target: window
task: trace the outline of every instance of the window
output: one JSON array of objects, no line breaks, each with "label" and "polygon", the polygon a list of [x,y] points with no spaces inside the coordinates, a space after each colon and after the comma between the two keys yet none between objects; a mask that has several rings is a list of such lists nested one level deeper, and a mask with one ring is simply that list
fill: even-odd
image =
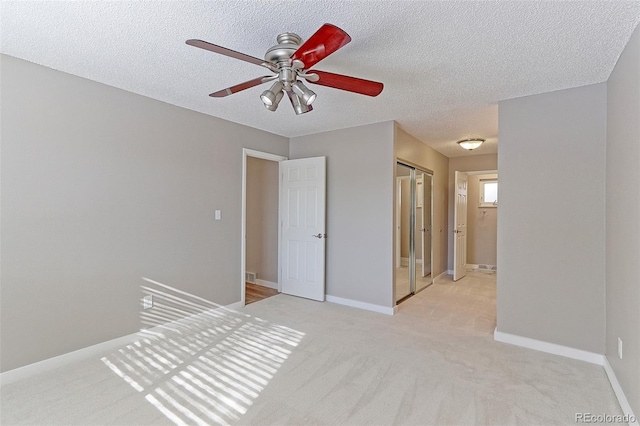
[{"label": "window", "polygon": [[498,203],[498,184],[497,180],[480,180],[480,207],[497,207]]}]

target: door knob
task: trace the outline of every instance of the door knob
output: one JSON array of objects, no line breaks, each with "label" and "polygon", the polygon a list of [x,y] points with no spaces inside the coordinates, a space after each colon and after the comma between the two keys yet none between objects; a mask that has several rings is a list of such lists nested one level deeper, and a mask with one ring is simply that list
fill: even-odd
[{"label": "door knob", "polygon": [[326,238],[326,234],[317,233],[319,234],[316,235],[312,235],[312,236],[320,239],[325,238]]}]

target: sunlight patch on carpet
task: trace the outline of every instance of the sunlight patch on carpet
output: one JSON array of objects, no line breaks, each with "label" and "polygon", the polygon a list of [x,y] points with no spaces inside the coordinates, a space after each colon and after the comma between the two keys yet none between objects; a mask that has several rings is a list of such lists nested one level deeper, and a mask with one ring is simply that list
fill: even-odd
[{"label": "sunlight patch on carpet", "polygon": [[239,312],[233,311],[199,297],[143,277],[146,283],[142,288],[143,294],[153,296],[153,308],[141,311],[141,322],[150,328],[141,330],[140,339],[101,359],[104,364],[134,389],[144,395],[145,399],[176,425],[234,424],[244,415],[303,338],[304,333]]}]

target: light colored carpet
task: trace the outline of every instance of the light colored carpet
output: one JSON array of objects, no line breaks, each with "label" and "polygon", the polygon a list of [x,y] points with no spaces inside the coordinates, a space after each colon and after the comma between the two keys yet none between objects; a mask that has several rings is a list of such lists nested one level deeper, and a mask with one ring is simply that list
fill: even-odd
[{"label": "light colored carpet", "polygon": [[445,278],[400,305],[399,314],[388,316],[328,303],[319,303],[281,294],[250,305],[235,313],[207,315],[206,319],[177,326],[162,333],[146,335],[137,343],[82,362],[2,387],[1,424],[74,425],[202,424],[293,425],[326,424],[349,425],[450,425],[575,424],[575,413],[622,414],[601,366],[494,342],[491,334],[495,326],[495,275],[477,272],[455,283]]}]

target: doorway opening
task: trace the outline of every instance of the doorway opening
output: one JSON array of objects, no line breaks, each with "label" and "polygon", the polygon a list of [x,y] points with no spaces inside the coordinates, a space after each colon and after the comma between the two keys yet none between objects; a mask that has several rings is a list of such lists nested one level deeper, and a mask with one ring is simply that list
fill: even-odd
[{"label": "doorway opening", "polygon": [[280,268],[279,250],[280,232],[278,220],[279,216],[279,193],[280,189],[279,162],[287,159],[286,157],[247,149],[243,149],[242,214],[241,266],[242,270],[241,297],[241,304],[245,305],[277,294],[281,291],[279,274]]},{"label": "doorway opening", "polygon": [[427,287],[433,283],[432,268],[432,245],[433,173],[402,162],[398,162],[396,168],[396,189],[395,274],[394,300],[397,304]]},{"label": "doorway opening", "polygon": [[326,157],[314,157],[289,160],[283,156],[256,151],[244,148],[243,153],[241,243],[241,306],[247,303],[247,282],[276,290],[285,294],[321,301],[325,301],[326,194]]},{"label": "doorway opening", "polygon": [[465,172],[455,171],[454,184],[454,207],[453,268],[453,280],[457,281],[466,275],[467,271],[477,270],[496,274],[497,270],[497,228],[498,194],[498,175],[497,170],[487,170],[483,171],[469,171]]}]

